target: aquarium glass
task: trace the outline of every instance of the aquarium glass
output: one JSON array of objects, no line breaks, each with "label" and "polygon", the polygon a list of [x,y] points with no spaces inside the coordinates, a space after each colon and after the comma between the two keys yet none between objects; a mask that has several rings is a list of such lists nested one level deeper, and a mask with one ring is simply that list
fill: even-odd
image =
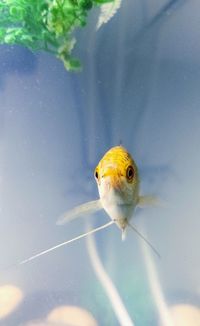
[{"label": "aquarium glass", "polygon": [[[200,89],[200,1],[168,0],[115,1],[116,8],[102,16],[101,0],[91,7],[91,2],[71,1],[67,3],[86,6],[87,15],[58,40],[66,52],[59,57],[54,45],[48,49],[33,46],[36,39],[34,32],[40,25],[32,25],[33,30],[28,29],[26,42],[5,42],[1,33],[0,58],[0,289],[0,326],[132,326],[183,325],[196,326],[200,324],[200,190]],[[122,242],[121,231],[114,223],[90,237],[77,240],[24,264],[19,263],[42,251],[80,235],[90,229],[98,227],[111,220],[104,210],[86,214],[62,226],[56,225],[57,219],[65,212],[79,205],[100,198],[94,176],[94,169],[107,150],[121,144],[131,153],[138,167],[140,179],[140,194],[152,196],[157,200],[135,210],[131,221],[156,249],[160,257],[131,229],[127,229],[126,239]],[[24,5],[29,2],[30,15],[36,14],[30,3],[39,5],[40,1],[21,1]],[[63,17],[58,17],[57,34],[62,32]],[[27,16],[13,7],[9,15]],[[3,0],[0,5],[1,19],[6,17],[1,5],[13,1]],[[103,20],[97,29],[100,12]],[[6,28],[13,28],[13,22],[7,23]],[[54,6],[57,1],[50,1]]]}]

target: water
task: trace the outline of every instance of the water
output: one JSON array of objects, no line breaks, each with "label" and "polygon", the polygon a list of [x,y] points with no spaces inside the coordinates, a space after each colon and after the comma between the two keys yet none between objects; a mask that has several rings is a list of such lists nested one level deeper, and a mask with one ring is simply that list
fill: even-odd
[{"label": "water", "polygon": [[[154,245],[162,256],[160,261],[138,239],[136,235],[130,232],[126,241],[122,243],[120,232],[115,225],[95,235],[96,246],[106,272],[112,280],[134,325],[183,325],[183,321],[176,321],[183,315],[187,325],[199,325],[200,305],[199,267],[200,255],[199,248],[200,208],[199,204],[200,158],[199,150],[200,128],[200,97],[199,93],[200,71],[199,46],[199,1],[172,1],[166,2],[146,1],[134,2],[124,0],[118,14],[95,34],[96,13],[91,14],[88,26],[79,33],[77,54],[85,67],[82,73],[76,74],[66,72],[59,61],[45,53],[33,54],[22,48],[1,46],[0,53],[1,62],[0,83],[1,144],[0,179],[1,183],[0,210],[1,217],[0,240],[1,273],[0,280],[0,298],[5,298],[6,284],[17,287],[16,299],[19,303],[15,310],[4,318],[0,313],[0,325],[51,325],[56,318],[51,311],[62,305],[80,307],[94,316],[90,323],[85,321],[84,325],[104,325],[120,325],[119,320],[91,264],[86,240],[81,240],[20,267],[3,270],[7,267],[40,251],[84,232],[88,220],[96,226],[108,222],[105,212],[77,220],[63,227],[58,227],[54,224],[60,214],[76,205],[99,197],[93,175],[93,170],[105,151],[121,142],[132,154],[139,168],[141,179],[141,193],[154,194],[164,201],[164,205],[142,209],[135,217],[135,223]],[[194,322],[186,318],[193,314]]]}]

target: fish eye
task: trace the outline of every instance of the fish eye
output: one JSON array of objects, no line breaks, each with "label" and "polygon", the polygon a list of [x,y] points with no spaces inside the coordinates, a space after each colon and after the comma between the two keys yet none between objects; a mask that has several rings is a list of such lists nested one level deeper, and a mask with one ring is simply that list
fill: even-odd
[{"label": "fish eye", "polygon": [[95,174],[95,178],[98,179],[99,175],[98,176],[98,171],[96,169],[94,176]]},{"label": "fish eye", "polygon": [[134,168],[132,166],[128,166],[127,170],[126,171],[126,176],[128,181],[132,181],[132,180],[134,176]]}]

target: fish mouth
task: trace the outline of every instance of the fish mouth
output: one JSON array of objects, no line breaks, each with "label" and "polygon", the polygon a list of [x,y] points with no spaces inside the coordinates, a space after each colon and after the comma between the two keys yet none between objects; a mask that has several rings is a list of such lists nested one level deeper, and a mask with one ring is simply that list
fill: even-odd
[{"label": "fish mouth", "polygon": [[122,178],[116,175],[112,175],[110,176],[103,176],[102,179],[102,183],[107,191],[112,191],[119,194],[120,193],[123,191],[124,187],[124,183]]},{"label": "fish mouth", "polygon": [[119,176],[113,175],[115,176],[111,176],[110,179],[110,187],[114,189],[115,191],[120,192],[123,188],[123,184],[122,180]]},{"label": "fish mouth", "polygon": [[103,183],[104,181],[108,186],[109,184],[109,188],[113,188],[117,190],[120,190],[122,188],[123,184],[123,179],[121,174],[114,168],[109,168],[105,170],[104,171],[101,177]]}]

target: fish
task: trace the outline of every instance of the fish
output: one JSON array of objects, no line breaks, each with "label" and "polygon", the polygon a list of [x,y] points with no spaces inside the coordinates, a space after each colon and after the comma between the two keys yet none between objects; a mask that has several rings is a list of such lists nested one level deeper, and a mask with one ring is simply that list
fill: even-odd
[{"label": "fish", "polygon": [[137,229],[130,221],[134,214],[136,207],[142,207],[150,205],[155,205],[157,200],[154,196],[148,196],[140,195],[140,182],[138,169],[136,164],[130,153],[121,145],[119,145],[108,150],[99,162],[94,171],[94,177],[97,184],[99,195],[99,199],[94,200],[80,205],[61,215],[57,221],[56,225],[64,225],[69,222],[82,216],[94,214],[96,211],[104,210],[111,219],[108,223],[82,234],[74,238],[61,243],[55,246],[30,257],[20,262],[19,264],[23,264],[63,246],[87,236],[108,227],[115,223],[122,232],[122,240],[124,240],[126,236],[126,231],[128,227],[134,231],[141,238],[148,244],[157,256],[160,257],[159,253],[147,239]]}]

